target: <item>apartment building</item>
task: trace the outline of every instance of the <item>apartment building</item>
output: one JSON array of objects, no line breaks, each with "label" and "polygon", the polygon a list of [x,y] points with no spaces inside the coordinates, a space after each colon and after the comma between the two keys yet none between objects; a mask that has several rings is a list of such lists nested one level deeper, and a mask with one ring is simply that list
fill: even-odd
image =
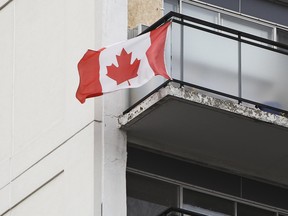
[{"label": "apartment building", "polygon": [[173,21],[166,53],[166,62],[173,80],[165,82],[161,77],[148,85],[130,92],[130,106],[120,118],[121,128],[127,132],[128,147],[127,170],[127,198],[128,215],[218,215],[252,216],[269,215],[287,215],[288,202],[286,154],[287,118],[286,80],[287,72],[287,2],[281,1],[183,1],[172,1],[164,1],[165,16],[145,31],[150,30],[169,20]]},{"label": "apartment building", "polygon": [[[0,216],[26,216],[95,215],[99,216],[214,215],[252,216],[264,215],[283,216],[288,215],[288,202],[287,149],[286,142],[288,122],[287,116],[288,104],[286,94],[286,80],[288,32],[288,3],[283,0],[216,0],[191,1],[179,0],[150,1],[122,0],[68,0],[1,0],[0,5],[0,96],[1,100],[0,119]],[[168,20],[173,20],[166,44],[166,66],[173,80],[156,77],[140,88],[119,91],[88,99],[84,104],[80,104],[75,95],[79,80],[77,64],[87,49],[97,49],[156,28]]]}]

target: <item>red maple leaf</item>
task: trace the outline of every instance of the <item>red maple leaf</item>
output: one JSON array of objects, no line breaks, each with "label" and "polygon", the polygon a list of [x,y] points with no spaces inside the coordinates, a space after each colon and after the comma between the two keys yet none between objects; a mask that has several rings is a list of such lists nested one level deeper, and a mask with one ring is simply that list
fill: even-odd
[{"label": "red maple leaf", "polygon": [[139,67],[140,62],[141,61],[136,58],[132,64],[131,63],[130,65],[132,52],[128,54],[124,48],[123,48],[120,55],[116,55],[117,60],[118,64],[118,67],[116,67],[113,63],[111,66],[107,66],[107,76],[116,81],[118,85],[126,81],[127,81],[130,86],[129,78],[130,79],[134,78],[138,76],[137,72]]}]

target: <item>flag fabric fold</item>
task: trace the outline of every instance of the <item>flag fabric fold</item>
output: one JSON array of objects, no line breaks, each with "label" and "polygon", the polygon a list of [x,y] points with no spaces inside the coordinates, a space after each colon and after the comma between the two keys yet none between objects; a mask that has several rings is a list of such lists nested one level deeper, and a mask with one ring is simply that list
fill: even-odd
[{"label": "flag fabric fold", "polygon": [[109,92],[127,88],[136,88],[142,86],[155,76],[160,75],[167,79],[171,79],[166,70],[164,56],[164,51],[167,33],[171,22],[167,22],[158,28],[140,36],[106,47],[100,49],[96,51],[88,50],[81,59],[78,64],[79,80],[79,85],[76,94],[76,98],[83,104],[87,98],[96,97]]}]

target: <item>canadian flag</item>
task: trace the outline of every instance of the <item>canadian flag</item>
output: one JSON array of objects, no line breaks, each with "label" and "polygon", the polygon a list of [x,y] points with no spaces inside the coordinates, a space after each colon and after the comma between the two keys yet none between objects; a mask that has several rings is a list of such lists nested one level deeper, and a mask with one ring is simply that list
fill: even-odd
[{"label": "canadian flag", "polygon": [[112,45],[112,46],[102,48],[96,51],[88,50],[81,59],[78,64],[78,69],[80,80],[76,94],[76,98],[83,104],[87,98],[99,96],[106,93],[126,88],[134,88],[142,86],[156,75],[160,75],[167,79],[171,79],[167,73],[164,60],[164,51],[167,32],[171,22],[167,22],[156,29],[132,39]]}]

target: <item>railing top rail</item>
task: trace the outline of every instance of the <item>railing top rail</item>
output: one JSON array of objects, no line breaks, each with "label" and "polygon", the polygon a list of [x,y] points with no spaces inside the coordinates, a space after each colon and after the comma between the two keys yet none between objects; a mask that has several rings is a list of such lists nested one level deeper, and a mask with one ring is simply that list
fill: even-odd
[{"label": "railing top rail", "polygon": [[[177,20],[177,23],[185,25],[190,24],[187,21],[203,25],[204,26],[209,27],[220,30],[224,32],[229,33],[235,35],[235,38],[241,38],[250,39],[259,42],[282,48],[286,50],[287,50],[286,54],[288,54],[288,49],[288,45],[271,40],[267,39],[244,32],[238,30],[223,26],[213,23],[196,18],[186,15],[182,14],[172,11],[168,13],[153,24],[141,33],[142,34],[146,33],[160,26],[169,20]],[[242,42],[246,42],[248,41],[242,40]]]}]

